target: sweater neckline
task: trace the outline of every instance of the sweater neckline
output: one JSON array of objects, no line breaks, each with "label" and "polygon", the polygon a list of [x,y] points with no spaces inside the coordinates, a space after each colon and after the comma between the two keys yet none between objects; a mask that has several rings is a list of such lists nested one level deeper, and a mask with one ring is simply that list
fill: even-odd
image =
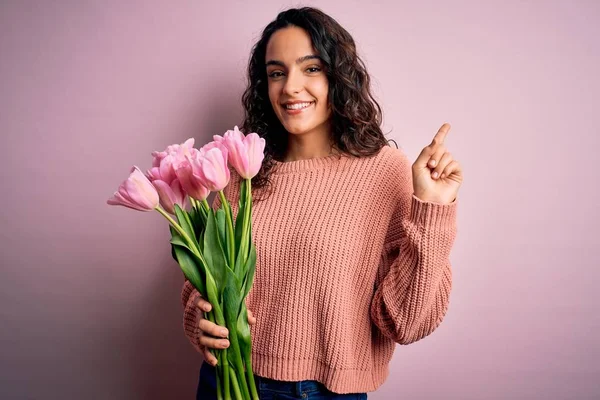
[{"label": "sweater neckline", "polygon": [[332,154],[327,156],[283,162],[275,160],[272,161],[276,167],[273,173],[285,173],[309,171],[312,170],[335,166],[340,164],[344,158],[349,157],[344,154]]}]

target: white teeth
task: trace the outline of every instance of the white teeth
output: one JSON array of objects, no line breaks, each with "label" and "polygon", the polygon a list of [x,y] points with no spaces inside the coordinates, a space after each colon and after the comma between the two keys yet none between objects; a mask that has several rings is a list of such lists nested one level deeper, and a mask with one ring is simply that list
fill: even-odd
[{"label": "white teeth", "polygon": [[312,102],[307,102],[309,103],[301,103],[291,104],[286,104],[285,107],[286,109],[290,109],[294,110],[306,108],[312,104]]}]

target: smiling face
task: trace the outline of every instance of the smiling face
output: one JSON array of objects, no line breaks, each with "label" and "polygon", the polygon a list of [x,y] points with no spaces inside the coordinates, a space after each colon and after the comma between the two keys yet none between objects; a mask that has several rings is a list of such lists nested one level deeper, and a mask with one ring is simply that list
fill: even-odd
[{"label": "smiling face", "polygon": [[329,123],[331,112],[328,100],[328,82],[325,71],[325,66],[313,48],[310,37],[303,29],[292,26],[277,31],[271,36],[266,49],[266,62],[269,98],[276,115],[286,130],[291,134],[298,135],[310,133],[329,135],[330,130]]}]

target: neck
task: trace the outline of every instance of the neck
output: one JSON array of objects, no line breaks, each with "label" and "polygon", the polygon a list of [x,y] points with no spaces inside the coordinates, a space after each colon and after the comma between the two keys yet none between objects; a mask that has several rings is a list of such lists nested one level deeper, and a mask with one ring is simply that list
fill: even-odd
[{"label": "neck", "polygon": [[326,157],[337,152],[336,146],[330,137],[331,136],[316,132],[314,133],[308,133],[300,135],[289,134],[288,147],[283,161],[285,162],[302,160]]}]

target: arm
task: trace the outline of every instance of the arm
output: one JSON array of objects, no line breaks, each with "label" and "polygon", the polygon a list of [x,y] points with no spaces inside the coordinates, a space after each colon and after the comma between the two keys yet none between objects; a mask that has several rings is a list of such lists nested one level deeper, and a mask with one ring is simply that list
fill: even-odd
[{"label": "arm", "polygon": [[199,342],[200,336],[199,322],[201,318],[203,318],[201,310],[195,305],[195,303],[200,294],[186,278],[181,293],[182,308],[184,308],[183,315],[183,323],[184,333],[196,351],[202,353]]},{"label": "arm", "polygon": [[400,174],[398,202],[390,224],[383,251],[376,281],[375,291],[370,310],[371,319],[384,335],[401,344],[413,343],[431,334],[440,324],[448,309],[452,275],[449,256],[456,234],[456,214],[457,200],[447,205],[422,201],[413,194],[411,170],[408,161],[404,156]]}]

